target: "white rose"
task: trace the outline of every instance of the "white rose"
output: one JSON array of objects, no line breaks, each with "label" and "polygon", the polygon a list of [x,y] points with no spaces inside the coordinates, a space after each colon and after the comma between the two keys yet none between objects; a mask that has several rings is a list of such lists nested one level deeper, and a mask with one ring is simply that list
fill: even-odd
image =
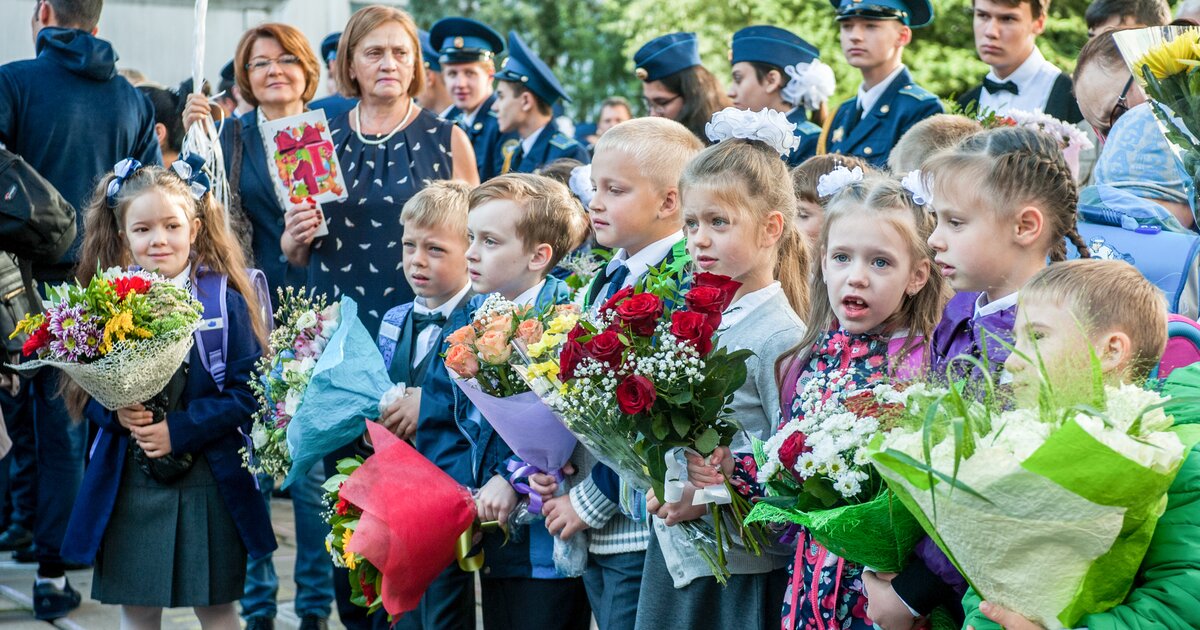
[{"label": "white rose", "polygon": [[294,417],[298,409],[303,394],[297,389],[293,388],[288,390],[284,400],[284,412],[290,417]]},{"label": "white rose", "polygon": [[265,429],[261,424],[255,423],[251,435],[254,447],[257,449],[261,449],[267,445],[268,439]]},{"label": "white rose", "polygon": [[306,311],[297,318],[296,327],[303,330],[311,328],[317,325],[318,321],[316,313],[310,311]]}]

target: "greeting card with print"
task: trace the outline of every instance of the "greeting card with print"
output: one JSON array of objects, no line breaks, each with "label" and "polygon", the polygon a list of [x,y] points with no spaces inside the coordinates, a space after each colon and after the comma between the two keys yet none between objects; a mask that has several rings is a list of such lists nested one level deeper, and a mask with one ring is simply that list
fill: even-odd
[{"label": "greeting card with print", "polygon": [[265,122],[261,128],[271,157],[272,177],[278,190],[295,204],[309,197],[320,203],[338,201],[346,198],[345,181],[337,156],[324,112],[318,110]]}]

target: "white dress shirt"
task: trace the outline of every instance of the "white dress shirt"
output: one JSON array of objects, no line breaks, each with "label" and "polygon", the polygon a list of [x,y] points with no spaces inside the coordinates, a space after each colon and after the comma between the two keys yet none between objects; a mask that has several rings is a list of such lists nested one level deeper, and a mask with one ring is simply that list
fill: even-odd
[{"label": "white dress shirt", "polygon": [[857,102],[861,110],[861,116],[864,116],[871,111],[882,95],[905,67],[902,63],[883,80],[873,87],[869,89],[864,89],[864,84],[860,84],[857,96]]},{"label": "white dress shirt", "polygon": [[980,110],[993,112],[1001,116],[1011,109],[1029,112],[1044,112],[1051,90],[1061,71],[1045,59],[1036,45],[1025,61],[1006,78],[1000,79],[993,69],[986,75],[988,79],[998,82],[1012,81],[1018,87],[1018,95],[1004,90],[991,94],[986,88],[981,88],[979,103]]},{"label": "white dress shirt", "polygon": [[536,285],[528,289],[511,301],[516,305],[521,306],[536,305],[537,298],[546,283],[546,279],[544,279]]},{"label": "white dress shirt", "polygon": [[520,143],[522,151],[524,155],[529,155],[533,147],[540,135],[544,130],[544,127],[539,129],[527,137],[522,139]]},{"label": "white dress shirt", "polygon": [[[416,367],[433,348],[443,327],[436,325],[429,325],[419,332],[413,352],[412,367]],[[450,299],[436,309],[430,309],[425,304],[425,298],[415,297],[413,304],[413,313],[428,314],[438,314],[448,318],[466,294],[470,287],[468,283]]]},{"label": "white dress shirt", "polygon": [[996,313],[1016,305],[1018,298],[1018,293],[1015,292],[996,300],[989,300],[987,293],[980,293],[975,304],[974,314],[974,318],[982,317]]}]

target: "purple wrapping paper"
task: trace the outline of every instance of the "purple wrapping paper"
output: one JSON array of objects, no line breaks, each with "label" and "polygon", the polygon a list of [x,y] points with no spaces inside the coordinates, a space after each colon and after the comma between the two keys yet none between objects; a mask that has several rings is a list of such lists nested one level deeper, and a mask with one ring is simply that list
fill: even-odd
[{"label": "purple wrapping paper", "polygon": [[504,398],[498,398],[482,392],[473,380],[454,379],[455,382],[514,453],[525,462],[549,473],[559,470],[569,460],[577,441],[551,410],[532,391]]}]

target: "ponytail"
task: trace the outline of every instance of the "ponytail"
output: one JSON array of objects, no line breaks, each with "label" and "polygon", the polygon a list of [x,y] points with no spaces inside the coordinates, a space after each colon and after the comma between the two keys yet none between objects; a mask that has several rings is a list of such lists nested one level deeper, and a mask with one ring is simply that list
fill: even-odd
[{"label": "ponytail", "polygon": [[774,276],[780,283],[783,291],[793,309],[798,313],[806,313],[809,307],[809,290],[810,258],[807,244],[803,236],[796,227],[794,220],[785,220],[784,229],[777,246],[777,259]]}]

